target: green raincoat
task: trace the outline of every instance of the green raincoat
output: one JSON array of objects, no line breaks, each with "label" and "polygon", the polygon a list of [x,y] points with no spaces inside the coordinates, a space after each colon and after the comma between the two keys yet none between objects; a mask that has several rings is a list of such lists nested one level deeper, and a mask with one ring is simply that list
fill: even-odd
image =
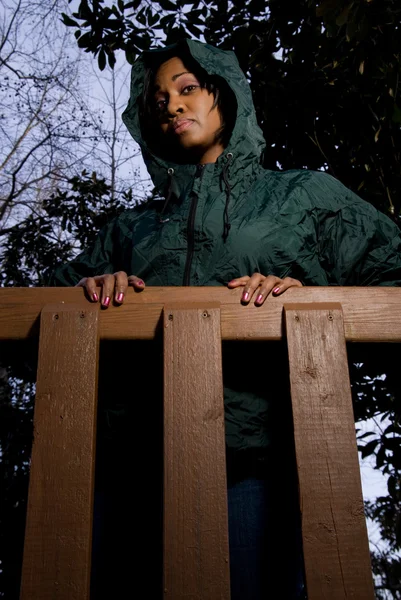
[{"label": "green raincoat", "polygon": [[[224,285],[233,278],[257,272],[301,280],[306,285],[399,285],[401,281],[401,239],[399,229],[390,220],[326,173],[303,170],[275,172],[262,169],[261,158],[265,143],[256,119],[250,89],[233,53],[188,40],[187,45],[192,56],[207,72],[225,78],[237,101],[237,120],[227,147],[215,164],[197,165],[180,165],[162,160],[151,152],[141,134],[138,112],[138,100],[143,88],[144,66],[142,56],[132,68],[131,98],[122,118],[133,137],[139,144],[159,198],[124,212],[101,231],[94,245],[68,264],[60,267],[52,278],[52,285],[73,286],[83,277],[122,270],[142,278],[148,286],[207,286]],[[236,348],[228,345],[224,365],[227,446],[234,449],[264,448],[268,446],[274,424],[272,404],[279,399],[281,386],[274,362],[275,354],[253,343],[248,362],[240,358]],[[166,211],[161,211],[168,194],[170,198]]]}]

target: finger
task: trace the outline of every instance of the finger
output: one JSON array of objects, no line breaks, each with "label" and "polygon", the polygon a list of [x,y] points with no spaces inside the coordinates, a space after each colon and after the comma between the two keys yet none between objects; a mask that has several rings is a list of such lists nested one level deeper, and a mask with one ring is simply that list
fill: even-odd
[{"label": "finger", "polygon": [[76,287],[83,287],[89,297],[93,302],[97,302],[99,299],[96,288],[97,286],[95,278],[91,277],[85,277],[80,280],[76,285]]},{"label": "finger", "polygon": [[145,287],[145,282],[141,279],[136,276],[132,275],[128,277],[128,285],[132,286],[136,289],[134,290],[140,291],[144,289]]},{"label": "finger", "polygon": [[275,289],[279,289],[279,286],[281,286],[283,280],[278,277],[273,275],[268,275],[265,279],[261,285],[256,298],[255,303],[258,306],[262,305],[271,292]]},{"label": "finger", "polygon": [[250,277],[248,276],[241,276],[243,277],[236,278],[227,283],[227,286],[230,288],[234,288],[247,285],[247,284],[249,281]]},{"label": "finger", "polygon": [[[115,285],[116,277],[112,274],[106,274],[99,277],[99,283],[102,285],[101,301],[102,307],[107,308],[110,304],[111,298],[113,297]],[[95,279],[98,279],[96,276]]]},{"label": "finger", "polygon": [[119,304],[123,303],[126,292],[128,285],[128,277],[125,271],[120,271],[113,274],[115,278],[114,297],[115,301]]},{"label": "finger", "polygon": [[278,284],[273,290],[274,295],[279,295],[291,287],[303,287],[303,284],[298,280],[294,279],[290,277],[287,277],[282,280],[280,284]]},{"label": "finger", "polygon": [[240,301],[244,304],[248,304],[254,294],[256,290],[266,278],[262,274],[258,273],[254,273],[249,279],[248,283],[244,286],[244,290]]}]

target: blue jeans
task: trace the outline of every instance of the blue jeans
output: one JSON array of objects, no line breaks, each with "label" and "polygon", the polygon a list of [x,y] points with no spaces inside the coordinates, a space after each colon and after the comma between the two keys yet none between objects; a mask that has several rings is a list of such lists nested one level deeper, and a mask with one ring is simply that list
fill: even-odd
[{"label": "blue jeans", "polygon": [[231,600],[300,600],[303,596],[303,575],[302,540],[297,509],[294,498],[283,498],[280,488],[274,487],[272,496],[271,491],[272,486],[270,480],[250,478],[228,485],[228,505],[231,583]]}]

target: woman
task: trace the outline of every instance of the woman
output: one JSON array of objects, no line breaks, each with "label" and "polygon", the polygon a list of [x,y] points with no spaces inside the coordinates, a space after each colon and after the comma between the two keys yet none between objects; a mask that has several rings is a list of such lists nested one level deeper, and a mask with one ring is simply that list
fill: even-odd
[{"label": "woman", "polygon": [[[112,301],[121,305],[129,285],[141,292],[146,285],[225,285],[243,288],[242,303],[261,305],[269,294],[279,295],[294,285],[399,285],[401,278],[401,233],[392,222],[325,173],[305,171],[273,172],[262,169],[261,158],[265,143],[256,120],[250,89],[233,54],[188,39],[171,48],[144,53],[132,68],[131,98],[122,119],[139,145],[157,192],[152,200],[119,216],[101,231],[93,247],[54,273],[53,285],[81,285],[92,299],[107,308]],[[300,598],[301,588],[295,480],[293,476],[291,436],[286,431],[290,424],[287,380],[277,353],[254,347],[242,355],[237,346],[226,344],[224,355],[225,412],[228,473],[230,553],[233,599],[286,598]],[[279,563],[295,576],[276,581],[274,575],[266,573],[265,566],[273,561],[269,554],[272,545]],[[281,530],[274,532],[273,521],[279,521]],[[102,287],[100,300],[97,294],[97,285]],[[265,370],[272,375],[264,379]],[[281,517],[276,516],[281,505]]]}]

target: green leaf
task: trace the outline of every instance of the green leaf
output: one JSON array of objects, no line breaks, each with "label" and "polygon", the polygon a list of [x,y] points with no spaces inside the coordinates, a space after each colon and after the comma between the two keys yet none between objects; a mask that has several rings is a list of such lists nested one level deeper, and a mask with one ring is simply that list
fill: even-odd
[{"label": "green leaf", "polygon": [[316,14],[318,17],[322,17],[325,19],[329,16],[332,11],[336,9],[338,5],[338,0],[325,0],[319,4],[316,9]]},{"label": "green leaf", "polygon": [[125,8],[125,5],[123,0],[118,0],[118,7],[121,13],[123,13]]},{"label": "green leaf", "polygon": [[62,21],[66,26],[70,26],[79,27],[79,25],[76,21],[72,19],[67,15],[65,13],[61,13],[62,15]]},{"label": "green leaf", "polygon": [[203,34],[203,32],[197,27],[193,24],[191,22],[187,21],[185,24],[186,27],[189,31],[193,35],[198,38],[200,38]]},{"label": "green leaf", "polygon": [[177,7],[174,3],[169,0],[159,0],[159,3],[162,9],[176,12],[177,8]]},{"label": "green leaf", "polygon": [[400,434],[401,432],[401,427],[396,425],[392,423],[385,429],[383,433],[386,435],[389,433],[396,433]]},{"label": "green leaf", "polygon": [[146,25],[146,18],[144,14],[144,9],[141,9],[136,16],[137,21],[143,25]]},{"label": "green leaf", "polygon": [[346,6],[344,9],[337,18],[336,20],[336,24],[341,27],[342,26],[347,23],[349,14],[350,6]]},{"label": "green leaf", "polygon": [[149,26],[153,26],[159,21],[160,17],[156,12],[155,14],[151,14],[148,18],[148,22]]},{"label": "green leaf", "polygon": [[170,25],[175,21],[175,15],[167,15],[163,17],[162,17],[159,24],[159,27],[164,28],[165,28]]},{"label": "green leaf", "polygon": [[127,49],[126,49],[125,53],[126,59],[129,64],[133,65],[136,59],[136,55],[137,57],[135,50],[131,48]]},{"label": "green leaf", "polygon": [[98,64],[101,71],[102,71],[105,69],[106,63],[106,55],[104,50],[102,48],[99,53],[98,60]]},{"label": "green leaf", "polygon": [[395,452],[399,451],[401,447],[400,442],[400,437],[384,437],[383,442],[384,447]]},{"label": "green leaf", "polygon": [[377,454],[376,459],[376,468],[381,468],[384,464],[384,462],[386,458],[386,452],[384,446],[381,446]]},{"label": "green leaf", "polygon": [[87,0],[81,0],[78,10],[78,15],[80,19],[89,20],[91,19],[93,14],[88,4]]},{"label": "green leaf", "polygon": [[134,34],[132,35],[131,35],[130,39],[135,46],[141,51],[143,51],[149,49],[150,45],[150,38]]},{"label": "green leaf", "polygon": [[121,20],[119,19],[108,19],[107,24],[106,22],[105,28],[110,29],[113,31],[120,29],[121,25]]},{"label": "green leaf", "polygon": [[184,29],[183,27],[170,27],[167,33],[166,42],[167,45],[175,43],[181,40],[181,39],[185,39],[189,37],[187,33]]},{"label": "green leaf", "polygon": [[191,22],[195,23],[197,21],[200,23],[204,22],[198,18],[205,15],[204,14],[203,9],[199,9],[201,10],[194,10],[190,12],[189,17],[191,21]]},{"label": "green leaf", "polygon": [[115,65],[116,61],[115,53],[113,51],[109,50],[110,51],[107,51],[108,60],[110,68],[113,69]]},{"label": "green leaf", "polygon": [[365,457],[369,456],[374,453],[374,451],[379,443],[379,442],[378,438],[369,442],[363,446],[359,446],[361,453],[362,458],[367,458]]},{"label": "green leaf", "polygon": [[130,8],[137,9],[140,5],[142,0],[134,0],[134,1],[126,3],[125,5],[125,9],[132,9]]},{"label": "green leaf", "polygon": [[388,491],[391,496],[395,496],[396,494],[396,482],[397,484],[396,479],[394,476],[390,476],[388,479],[387,483]]},{"label": "green leaf", "polygon": [[88,32],[84,34],[78,39],[78,46],[81,48],[86,49],[91,49],[91,46],[92,36],[91,32]]},{"label": "green leaf", "polygon": [[357,435],[357,438],[358,440],[363,439],[366,437],[367,437],[371,436],[375,434],[374,432],[366,432],[360,435]]},{"label": "green leaf", "polygon": [[357,24],[353,21],[348,21],[346,29],[346,38],[348,42],[352,41],[357,31]]},{"label": "green leaf", "polygon": [[393,112],[392,117],[392,121],[395,123],[401,124],[401,110],[397,104],[394,104]]}]

